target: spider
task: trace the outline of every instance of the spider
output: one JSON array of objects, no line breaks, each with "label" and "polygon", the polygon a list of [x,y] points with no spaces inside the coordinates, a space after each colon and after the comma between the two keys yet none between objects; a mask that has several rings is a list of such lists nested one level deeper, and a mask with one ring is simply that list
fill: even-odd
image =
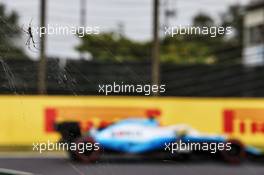
[{"label": "spider", "polygon": [[29,50],[33,50],[31,48],[31,41],[33,46],[33,47],[38,50],[39,50],[36,45],[36,41],[35,43],[32,30],[32,18],[27,29],[26,30],[23,28],[22,28],[24,32],[28,35],[28,38],[25,44],[28,48]]}]

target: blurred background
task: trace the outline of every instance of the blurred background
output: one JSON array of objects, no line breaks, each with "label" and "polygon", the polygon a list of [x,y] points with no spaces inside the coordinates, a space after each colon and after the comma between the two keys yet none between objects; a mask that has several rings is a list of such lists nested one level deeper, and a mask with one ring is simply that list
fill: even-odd
[{"label": "blurred background", "polygon": [[[55,94],[98,95],[98,83],[105,84],[115,81],[133,84],[148,84],[153,82],[153,70],[159,73],[158,81],[162,84],[166,84],[166,96],[232,97],[260,97],[264,95],[262,89],[264,85],[262,80],[263,50],[263,1],[236,0],[232,1],[215,1],[203,0],[199,1],[161,0],[159,4],[158,25],[154,25],[154,8],[151,0],[139,1],[124,1],[112,0],[107,2],[102,0],[96,1],[47,1],[44,16],[45,25],[70,26],[98,26],[100,30],[100,35],[90,35],[80,38],[76,35],[47,35],[45,40],[44,59],[47,64],[38,62],[41,50],[31,51],[26,44],[28,36],[21,28],[27,29],[31,22],[33,27],[41,26],[41,6],[40,1],[1,0],[1,60],[3,60],[1,68],[1,94],[38,94],[38,81],[45,81],[44,90],[48,94]],[[165,27],[176,26],[232,26],[232,34],[227,36],[221,35],[213,38],[208,35],[188,35],[172,37],[165,35]],[[153,30],[158,26],[159,44],[158,62],[154,62],[153,48],[155,48],[153,42],[154,35]],[[38,76],[42,71],[46,72],[42,78]],[[39,35],[35,34],[34,39],[40,41]],[[8,66],[9,73],[4,70],[4,65]]]},{"label": "blurred background", "polygon": [[[92,108],[96,115],[100,113],[96,107],[115,107],[115,110],[126,107],[143,107],[161,110],[161,121],[166,125],[178,123],[186,123],[201,131],[233,135],[249,144],[263,148],[264,116],[264,0],[258,0],[99,0],[95,1],[87,0],[34,0],[0,0],[0,149],[16,151],[14,153],[0,153],[0,168],[14,169],[43,174],[79,174],[87,171],[87,167],[83,165],[69,166],[65,159],[52,154],[53,160],[48,156],[37,160],[31,157],[31,153],[21,155],[16,152],[24,146],[28,147],[33,141],[58,140],[58,135],[48,130],[47,117],[47,110],[62,111],[68,108],[68,112],[58,114],[61,118],[63,114],[71,115],[84,124],[90,118],[82,119],[78,118],[81,111]],[[198,172],[205,174],[211,173],[228,174],[253,174],[260,175],[264,173],[263,165],[249,163],[241,167],[231,168],[204,160],[205,164],[181,164],[177,167],[165,163],[156,169],[156,174],[179,171],[184,174],[193,174],[185,166],[196,168]],[[166,92],[161,94],[152,94],[159,97],[144,98],[144,94],[127,93],[111,94],[109,98],[98,92],[98,84],[112,84],[113,82],[128,84],[166,84]],[[82,38],[77,35],[45,35],[41,37],[33,31],[36,48],[32,42],[26,43],[30,37],[28,31],[29,27],[43,27],[48,25],[77,27],[99,27],[100,31],[99,35],[86,35]],[[207,35],[176,35],[172,37],[165,34],[165,27],[183,26],[232,27],[232,33],[228,35],[218,35],[214,38]],[[93,173],[110,171],[115,174],[132,171],[135,165],[126,165],[119,169],[120,162],[113,163],[92,167]],[[226,110],[236,113],[236,133],[224,132]],[[244,134],[241,123],[255,123],[259,126],[258,131]],[[141,166],[137,171],[152,175],[155,164]],[[97,117],[96,121],[98,124],[101,118]]]}]

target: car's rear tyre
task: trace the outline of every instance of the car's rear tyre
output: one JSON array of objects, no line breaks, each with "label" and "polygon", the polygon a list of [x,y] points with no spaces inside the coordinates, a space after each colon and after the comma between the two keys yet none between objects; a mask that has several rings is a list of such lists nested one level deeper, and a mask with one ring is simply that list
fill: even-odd
[{"label": "car's rear tyre", "polygon": [[231,149],[229,150],[224,150],[220,152],[221,154],[222,159],[228,163],[233,164],[240,164],[245,157],[245,151],[244,146],[240,141],[236,140],[230,140],[226,142],[231,144],[230,145]]},{"label": "car's rear tyre", "polygon": [[[86,163],[91,163],[95,162],[99,159],[100,153],[100,149],[95,148],[94,145],[96,144],[93,138],[89,136],[84,136],[86,137],[81,137],[75,140],[77,141],[73,142],[77,145],[76,147],[77,149],[75,150],[71,150],[72,152],[70,153],[73,159],[76,160]],[[87,150],[85,147],[85,150],[82,150],[77,146],[81,144],[88,144],[93,145],[91,150]]]},{"label": "car's rear tyre", "polygon": [[68,154],[68,155],[71,161],[79,161],[79,159],[75,153],[74,151],[70,151],[69,149]]},{"label": "car's rear tyre", "polygon": [[81,130],[78,122],[63,122],[56,125],[56,130],[60,133],[62,137],[62,141],[68,143],[74,142],[73,141],[81,136]]}]

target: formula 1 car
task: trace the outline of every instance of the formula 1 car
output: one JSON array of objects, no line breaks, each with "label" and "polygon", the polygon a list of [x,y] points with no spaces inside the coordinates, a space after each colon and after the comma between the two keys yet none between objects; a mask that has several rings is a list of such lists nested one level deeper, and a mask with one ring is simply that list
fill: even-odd
[{"label": "formula 1 car", "polygon": [[[188,126],[184,125],[167,126],[167,127],[159,125],[158,121],[153,118],[147,119],[132,118],[126,119],[110,125],[96,129],[94,128],[82,135],[78,123],[68,122],[62,123],[57,125],[57,130],[61,133],[63,141],[69,143],[91,143],[89,148],[93,149],[82,151],[77,146],[76,150],[69,150],[70,159],[86,162],[93,162],[99,159],[99,155],[103,152],[105,153],[110,152],[129,154],[143,154],[157,152],[162,152],[169,155],[168,157],[173,158],[184,155],[189,155],[195,152],[209,152],[213,155],[218,154],[224,160],[230,163],[240,163],[246,153],[255,154],[260,154],[260,151],[254,148],[245,147],[242,143],[237,140],[228,140],[228,138],[224,136],[210,134],[210,135],[199,132]],[[196,149],[189,149],[191,145]]]}]

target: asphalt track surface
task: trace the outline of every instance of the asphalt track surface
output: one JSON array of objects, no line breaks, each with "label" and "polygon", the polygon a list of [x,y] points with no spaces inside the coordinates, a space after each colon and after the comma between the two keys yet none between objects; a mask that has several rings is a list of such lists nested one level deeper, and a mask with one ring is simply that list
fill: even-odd
[{"label": "asphalt track surface", "polygon": [[133,160],[128,159],[124,160],[120,159],[103,159],[96,163],[90,165],[78,163],[74,163],[68,160],[65,156],[55,157],[0,157],[0,168],[15,170],[19,171],[28,172],[39,175],[110,175],[173,175],[177,174],[182,175],[264,175],[264,161],[252,162],[244,162],[243,164],[235,166],[236,165],[228,165],[222,162],[207,160],[195,160],[184,162],[179,161],[175,162],[164,160],[147,160],[149,161],[131,159]]}]

